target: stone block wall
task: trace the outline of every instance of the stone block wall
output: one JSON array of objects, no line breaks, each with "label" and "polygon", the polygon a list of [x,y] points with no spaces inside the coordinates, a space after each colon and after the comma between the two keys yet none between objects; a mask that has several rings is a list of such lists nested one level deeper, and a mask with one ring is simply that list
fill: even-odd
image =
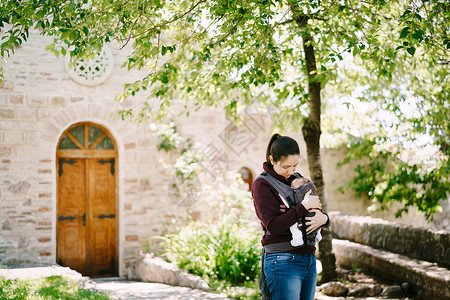
[{"label": "stone block wall", "polygon": [[369,246],[356,243],[345,240],[333,239],[333,252],[336,258],[336,263],[340,266],[347,268],[353,268],[355,265],[372,274],[395,283],[402,283],[406,282],[410,285],[410,290],[414,295],[414,299],[421,300],[426,300],[430,299],[437,300],[446,300],[450,298],[450,270],[446,268],[437,266],[438,264],[416,259],[384,250],[376,249]]},{"label": "stone block wall", "polygon": [[[4,81],[0,85],[0,264],[27,262],[56,262],[56,220],[57,192],[56,148],[62,133],[73,124],[86,121],[98,124],[106,128],[115,140],[118,148],[118,172],[117,189],[119,272],[124,275],[126,262],[137,257],[139,251],[150,237],[162,234],[173,219],[187,217],[188,210],[170,200],[167,191],[169,178],[161,164],[161,160],[170,161],[174,158],[171,154],[156,150],[158,142],[147,124],[139,124],[120,120],[117,116],[118,111],[123,108],[138,107],[147,98],[147,94],[141,93],[123,103],[114,102],[115,95],[121,92],[124,83],[133,81],[143,76],[143,72],[125,70],[120,67],[126,59],[128,49],[120,50],[112,44],[115,63],[113,73],[103,84],[95,86],[83,86],[73,81],[65,69],[64,58],[58,58],[44,48],[52,40],[41,36],[36,32],[31,32],[28,42],[22,45],[4,65]],[[270,128],[269,118],[256,120],[250,112],[249,129],[236,131],[221,109],[201,109],[190,116],[177,118],[175,122],[181,135],[191,138],[227,157],[226,168],[235,171],[244,166],[248,167],[255,176],[260,171]],[[209,207],[200,201],[189,209],[196,218],[204,218],[212,216]],[[176,102],[174,116],[178,115],[177,106],[182,103]]]},{"label": "stone block wall", "polygon": [[398,224],[375,218],[350,215],[337,212],[330,212],[330,228],[335,238],[347,240],[372,247],[407,256],[408,257],[435,263],[443,267],[450,268],[450,232],[445,230],[437,231],[424,228]]}]

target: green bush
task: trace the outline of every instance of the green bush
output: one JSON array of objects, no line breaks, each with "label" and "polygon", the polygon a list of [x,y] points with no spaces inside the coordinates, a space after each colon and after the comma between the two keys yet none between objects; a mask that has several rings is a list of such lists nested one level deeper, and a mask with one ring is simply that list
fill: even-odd
[{"label": "green bush", "polygon": [[259,240],[259,236],[255,234],[255,228],[249,223],[243,220],[239,220],[232,216],[224,216],[215,224],[192,223],[180,229],[177,233],[168,235],[164,238],[163,246],[166,252],[164,256],[170,261],[177,264],[181,268],[186,270],[191,273],[210,280],[223,280],[233,284],[241,284],[247,281],[252,281],[256,279],[259,273],[259,264],[261,256],[261,248]]},{"label": "green bush", "polygon": [[38,299],[54,299],[75,300],[82,299],[103,300],[110,299],[107,293],[93,289],[82,289],[75,281],[59,276],[51,276],[51,277],[32,279],[7,279],[0,277],[0,300],[8,300],[12,299],[17,300],[25,299],[29,300]]},{"label": "green bush", "polygon": [[261,251],[259,228],[259,224],[252,221],[253,207],[252,198],[239,174],[232,172],[227,172],[216,178],[213,185],[203,185],[203,200],[210,204],[217,213],[218,219],[209,223],[191,222],[177,226],[175,233],[166,235],[162,244],[166,253],[163,255],[170,261],[189,272],[200,276],[214,285],[220,285],[219,280],[227,283],[240,285],[255,281],[259,274],[259,267]]},{"label": "green bush", "polygon": [[253,281],[259,276],[259,267],[261,251],[259,237],[255,232],[255,228],[254,224],[234,216],[224,215],[214,224],[205,224],[193,222],[182,228],[177,232],[166,236],[163,243],[163,246],[166,252],[164,255],[168,260],[191,273],[200,276],[209,281],[222,280],[234,284],[242,284],[247,281]]}]

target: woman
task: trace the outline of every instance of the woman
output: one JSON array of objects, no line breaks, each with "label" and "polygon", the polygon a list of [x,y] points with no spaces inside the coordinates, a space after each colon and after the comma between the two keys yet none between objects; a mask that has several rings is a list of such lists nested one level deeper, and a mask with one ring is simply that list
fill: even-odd
[{"label": "woman", "polygon": [[[317,277],[315,251],[315,245],[306,244],[296,248],[289,243],[292,238],[289,228],[300,220],[309,212],[314,212],[314,216],[305,218],[308,228],[306,232],[308,234],[320,227],[328,224],[328,216],[321,211],[321,205],[319,197],[308,193],[300,204],[287,208],[277,189],[266,180],[263,176],[259,176],[252,185],[252,192],[256,215],[260,219],[265,233],[261,241],[264,249],[262,277],[265,278],[272,300],[314,300]],[[299,147],[296,141],[290,137],[274,134],[271,138],[267,148],[266,161],[263,165],[264,171],[262,175],[268,174],[280,182],[290,186],[293,180],[297,178],[294,173],[299,163],[300,155]]]}]

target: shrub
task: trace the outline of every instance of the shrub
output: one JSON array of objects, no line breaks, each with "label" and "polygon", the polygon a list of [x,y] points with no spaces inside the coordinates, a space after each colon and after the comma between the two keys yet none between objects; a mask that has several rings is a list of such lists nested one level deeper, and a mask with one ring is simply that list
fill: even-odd
[{"label": "shrub", "polygon": [[181,268],[185,269],[189,272],[210,280],[223,280],[233,284],[241,284],[246,281],[252,281],[256,279],[259,273],[259,267],[261,248],[258,235],[255,235],[255,229],[252,223],[237,219],[235,216],[222,216],[216,224],[205,224],[194,222],[180,229],[177,233],[168,235],[164,240],[163,245],[166,252],[164,256],[170,261],[177,264]]},{"label": "shrub", "polygon": [[257,222],[252,222],[250,216],[253,212],[252,199],[249,192],[244,189],[244,184],[239,174],[228,172],[221,178],[216,178],[215,186],[204,186],[204,200],[218,211],[218,221],[206,223],[192,222],[179,226],[175,233],[166,235],[162,244],[166,252],[164,256],[170,261],[182,268],[209,281],[222,280],[232,284],[241,284],[247,281],[254,281],[258,276],[261,251]]},{"label": "shrub", "polygon": [[[252,198],[239,174],[232,172],[220,172],[211,185],[202,185],[202,199],[217,211],[218,218],[217,222],[204,223],[189,221],[177,225],[173,234],[164,235],[162,245],[165,251],[163,255],[170,261],[191,273],[198,275],[217,286],[231,284],[253,283],[259,274],[259,267],[261,248],[258,231],[259,224],[251,221],[253,210]],[[172,187],[175,191],[174,195],[181,198],[190,192],[200,188],[200,182],[194,181],[204,172],[208,162],[201,145],[197,143],[191,144],[189,140],[182,137],[177,133],[174,125],[170,122],[169,126],[152,124],[152,128],[161,141],[158,150],[174,151],[177,155],[176,161],[171,164],[164,164],[169,174],[178,178]],[[189,204],[194,203],[200,199],[190,199]],[[193,197],[200,197],[200,193],[192,193]],[[150,248],[145,250],[150,253]]]}]

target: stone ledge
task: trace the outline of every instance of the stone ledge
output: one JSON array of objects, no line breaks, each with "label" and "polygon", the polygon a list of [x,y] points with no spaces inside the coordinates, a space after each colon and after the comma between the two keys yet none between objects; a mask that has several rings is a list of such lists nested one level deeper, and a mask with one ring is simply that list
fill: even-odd
[{"label": "stone ledge", "polygon": [[157,258],[151,258],[147,257],[145,258],[141,258],[131,261],[129,270],[128,279],[138,279],[139,281],[148,282],[161,283],[176,286],[189,287],[195,289],[199,289],[207,291],[211,289],[206,282],[201,279],[201,277],[188,273],[184,270],[180,269],[176,266],[161,259]]},{"label": "stone ledge", "polygon": [[398,282],[409,282],[414,293],[418,295],[418,299],[430,299],[439,300],[450,299],[450,270],[437,266],[437,264],[413,259],[397,254],[388,252],[352,242],[344,240],[333,239],[333,251],[335,255],[337,264],[350,268],[355,264],[359,267],[386,279]]},{"label": "stone ledge", "polygon": [[450,232],[443,230],[437,231],[419,227],[399,224],[372,217],[350,215],[335,211],[328,213],[332,221],[330,224],[330,230],[335,238],[348,240],[372,247],[407,256],[413,258],[434,263],[435,262],[440,266],[450,269]]},{"label": "stone ledge", "polygon": [[85,277],[77,271],[73,270],[68,267],[64,267],[57,264],[52,264],[43,263],[39,264],[29,264],[10,266],[7,269],[0,265],[0,277],[7,279],[31,279],[47,277],[56,276],[66,277],[71,279],[75,281],[83,288],[95,288],[95,284],[89,277]]},{"label": "stone ledge", "polygon": [[83,276],[78,272],[67,267],[63,267],[59,265],[55,264],[26,264],[24,265],[19,265],[11,266],[7,268],[0,267],[0,276],[6,279],[14,279],[35,278],[48,277],[53,276],[57,276],[68,277],[76,281],[80,280]]}]

